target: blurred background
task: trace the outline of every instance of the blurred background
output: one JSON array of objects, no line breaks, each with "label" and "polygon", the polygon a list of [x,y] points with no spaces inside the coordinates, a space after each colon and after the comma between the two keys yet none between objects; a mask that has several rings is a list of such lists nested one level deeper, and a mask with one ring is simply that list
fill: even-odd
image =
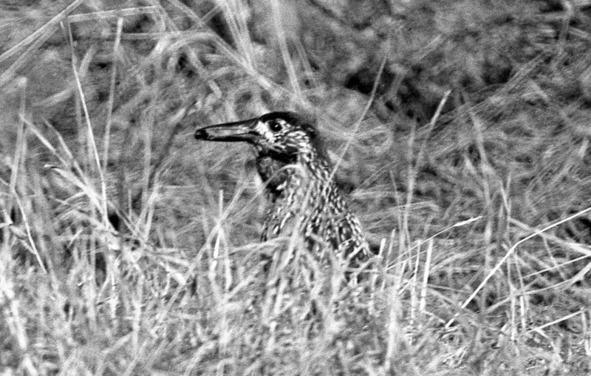
[{"label": "blurred background", "polygon": [[[542,374],[588,374],[591,369],[589,260],[591,183],[589,143],[591,124],[591,2],[584,0],[444,0],[310,0],[287,2],[272,0],[66,1],[3,1],[0,5],[0,172],[2,220],[0,275],[0,307],[5,320],[0,326],[0,374],[158,374],[212,374],[312,373],[317,374]],[[266,205],[248,145],[200,143],[192,138],[195,127],[247,118],[278,110],[291,110],[313,116],[338,169],[336,175],[373,244],[381,244],[383,282],[372,284],[362,302],[364,313],[343,314],[345,324],[360,320],[337,339],[294,332],[295,318],[278,323],[293,330],[280,339],[275,332],[265,337],[240,294],[256,294],[253,252],[268,247],[257,242]],[[303,367],[306,345],[322,356]],[[260,343],[279,349],[266,362]]]}]

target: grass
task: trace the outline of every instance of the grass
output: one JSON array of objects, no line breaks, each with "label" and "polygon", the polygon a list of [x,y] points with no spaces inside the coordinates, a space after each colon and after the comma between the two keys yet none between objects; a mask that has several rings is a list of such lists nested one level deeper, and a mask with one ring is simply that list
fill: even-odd
[{"label": "grass", "polygon": [[[429,1],[336,3],[309,1],[298,7],[270,1],[250,6],[241,1],[181,2],[40,1],[1,4],[0,87],[2,217],[0,263],[0,375],[145,375],[208,374],[585,375],[590,372],[589,204],[591,195],[588,124],[590,119],[588,10],[584,5],[570,13],[546,2]],[[338,263],[320,264],[294,239],[257,242],[266,203],[247,146],[198,142],[191,137],[195,126],[235,120],[283,108],[315,114],[337,169],[334,174],[346,189],[370,239],[381,249],[357,283],[343,283],[345,271]],[[267,274],[261,269],[261,254],[274,255],[275,265]]]}]

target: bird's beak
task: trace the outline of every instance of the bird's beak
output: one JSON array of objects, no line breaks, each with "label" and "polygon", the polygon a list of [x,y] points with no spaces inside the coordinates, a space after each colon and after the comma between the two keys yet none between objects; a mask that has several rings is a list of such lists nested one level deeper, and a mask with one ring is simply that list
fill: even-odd
[{"label": "bird's beak", "polygon": [[196,139],[202,140],[230,142],[243,141],[251,141],[257,137],[258,135],[253,128],[259,118],[250,119],[234,122],[208,126],[196,130],[194,135]]}]

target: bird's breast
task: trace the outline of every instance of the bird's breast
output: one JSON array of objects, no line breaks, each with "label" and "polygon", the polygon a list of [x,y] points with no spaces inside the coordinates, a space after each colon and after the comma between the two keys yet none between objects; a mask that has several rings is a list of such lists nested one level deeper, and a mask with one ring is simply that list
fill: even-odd
[{"label": "bird's breast", "polygon": [[266,184],[266,190],[270,197],[270,207],[267,214],[261,238],[264,241],[274,238],[291,236],[295,231],[300,235],[310,249],[320,250],[329,249],[349,254],[361,248],[367,249],[365,240],[359,222],[355,216],[350,213],[348,206],[335,184],[331,181],[329,172],[325,169],[311,167],[304,163],[289,164],[269,158],[258,158],[257,163],[259,174]]},{"label": "bird's breast", "polygon": [[340,243],[345,240],[347,231],[348,220],[347,216],[348,210],[345,203],[333,184],[329,182],[319,182],[315,181],[304,174],[295,173],[284,180],[277,187],[277,194],[273,200],[266,219],[263,240],[283,236],[289,236],[295,231],[301,234],[308,241],[325,242],[334,249],[338,248]]}]

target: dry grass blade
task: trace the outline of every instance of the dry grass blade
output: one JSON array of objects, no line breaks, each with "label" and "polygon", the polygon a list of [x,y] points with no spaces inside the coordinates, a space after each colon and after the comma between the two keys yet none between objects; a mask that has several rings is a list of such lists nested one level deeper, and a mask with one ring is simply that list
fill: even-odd
[{"label": "dry grass blade", "polygon": [[[11,48],[0,55],[0,63],[5,61],[17,53],[20,49],[41,37],[45,37],[45,38],[53,32],[52,28],[57,25],[73,11],[81,5],[85,0],[76,0],[66,7],[64,10],[60,12],[42,27],[31,34],[26,38]],[[26,53],[20,56],[29,57]],[[19,69],[18,67],[14,67],[13,70]],[[2,79],[0,82],[4,82]]]},{"label": "dry grass blade", "polygon": [[161,8],[158,6],[146,6],[144,7],[126,8],[113,10],[93,12],[91,13],[82,13],[68,16],[66,20],[70,23],[82,22],[86,22],[94,20],[100,20],[112,18],[132,17],[135,16],[149,14],[158,14],[161,12]]},{"label": "dry grass blade", "polygon": [[24,53],[22,53],[10,67],[0,75],[0,87],[4,86],[26,62],[30,60],[34,52],[36,52],[47,40],[55,31],[53,28],[63,21],[68,15],[82,4],[85,0],[76,0],[58,14],[41,28],[36,31],[1,55],[0,56],[0,63],[1,63],[9,59],[14,55],[22,48],[30,44],[31,44]]},{"label": "dry grass blade", "polygon": [[[587,9],[548,5],[544,1],[504,2],[453,0],[444,2],[322,1],[297,2],[226,0],[150,1],[0,1],[0,31],[6,44],[0,47],[0,128],[4,131],[0,143],[0,334],[0,375],[96,374],[343,375],[587,375],[591,372],[589,329],[591,202],[589,34],[585,29]],[[329,173],[347,194],[371,244],[379,244],[379,253],[354,269],[344,267],[330,252],[321,263],[296,236],[258,242],[265,213],[260,181],[253,180],[252,154],[236,144],[195,142],[194,127],[278,110],[300,110],[321,119],[319,129],[337,166]]]},{"label": "dry grass blade", "polygon": [[[587,208],[572,215],[543,228],[537,230],[532,234],[522,239],[514,244],[497,263],[478,286],[465,301],[461,304],[461,308],[465,308],[481,291],[487,283],[494,275],[505,263],[508,259],[515,251],[518,246],[529,240],[562,224],[570,221],[587,213],[591,212],[591,208]],[[452,324],[453,320],[452,318],[446,325],[447,328]]]}]

